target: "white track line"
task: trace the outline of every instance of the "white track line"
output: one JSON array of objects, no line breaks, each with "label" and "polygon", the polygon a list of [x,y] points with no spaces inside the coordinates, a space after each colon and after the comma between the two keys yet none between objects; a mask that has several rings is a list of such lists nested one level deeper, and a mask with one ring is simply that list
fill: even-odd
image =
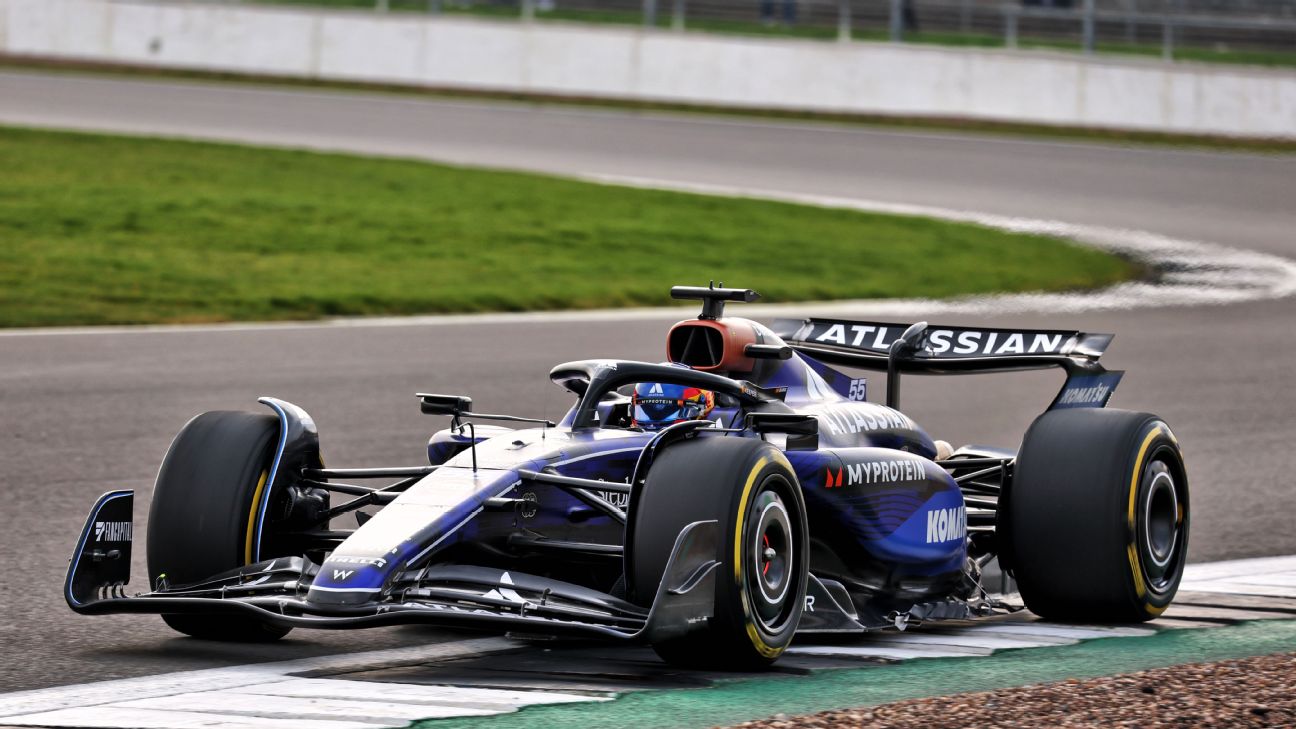
[{"label": "white track line", "polygon": [[1296,616],[1289,613],[1243,608],[1232,608],[1178,604],[1173,604],[1165,611],[1165,617],[1170,618],[1197,621],[1208,621],[1212,620],[1233,622],[1237,621],[1269,619],[1291,619]]},{"label": "white track line", "polygon": [[251,664],[224,668],[189,671],[4,694],[0,694],[0,721],[9,722],[9,717],[66,708],[108,704],[129,698],[138,699],[173,695],[193,691],[219,690],[261,685],[299,673],[332,671],[337,672],[364,670],[368,668],[408,665],[515,650],[519,644],[502,638],[484,638],[389,650],[337,655],[291,661]]},{"label": "white track line", "polygon": [[[382,683],[382,697],[385,702],[451,705],[474,709],[494,709],[507,710],[526,703],[536,703],[538,699],[546,699],[546,703],[562,703],[587,700],[588,696],[557,693],[539,694],[533,691],[405,684]],[[240,687],[237,691],[244,694],[259,694],[291,697],[371,700],[375,694],[373,682],[324,679],[292,678],[260,685]]]},{"label": "white track line", "polygon": [[1184,591],[1296,598],[1296,556],[1244,559],[1188,566],[1179,588]]},{"label": "white track line", "polygon": [[1143,637],[1153,635],[1157,632],[1156,629],[1113,626],[1098,626],[1056,625],[1047,623],[1013,622],[978,626],[978,630],[989,633],[999,633],[1016,636],[1047,636],[1079,640],[1119,637]]},{"label": "white track line", "polygon": [[83,727],[101,729],[368,729],[392,724],[365,723],[350,721],[331,721],[276,718],[240,717],[231,715],[195,712],[143,709],[104,709],[99,707],[60,710],[5,720],[5,724],[17,726],[58,727]]},{"label": "white track line", "polygon": [[261,717],[323,721],[379,722],[399,726],[421,719],[460,716],[480,716],[500,713],[514,708],[486,709],[439,705],[435,703],[385,702],[381,696],[382,686],[376,686],[365,700],[271,695],[263,692],[255,694],[229,690],[193,693],[118,702],[99,708],[104,709],[152,709],[178,711],[194,711],[244,717]]},{"label": "white track line", "polygon": [[872,642],[883,645],[905,647],[932,646],[951,649],[961,647],[971,648],[991,652],[997,650],[1043,647],[1078,642],[1073,639],[1049,637],[1018,638],[980,631],[975,628],[971,628],[959,634],[916,632],[894,633],[882,633]]},{"label": "white track line", "polygon": [[[1279,256],[1209,243],[1183,240],[1143,231],[1073,224],[1052,220],[986,214],[944,208],[771,190],[610,175],[575,175],[577,179],[613,185],[755,199],[882,213],[919,216],[972,223],[1007,231],[1047,235],[1067,239],[1134,259],[1156,273],[1156,280],[1129,282],[1092,292],[993,295],[947,299],[865,299],[785,304],[747,305],[742,309],[749,316],[862,313],[877,316],[905,316],[915,314],[1000,314],[1033,311],[1053,313],[1171,306],[1218,305],[1288,297],[1296,293],[1296,262]],[[0,330],[0,337],[15,336],[304,329],[514,324],[532,322],[582,322],[650,320],[688,317],[693,311],[683,306],[627,309],[483,314],[340,318],[311,321],[249,323],[38,328]]]},{"label": "white track line", "polygon": [[[1247,579],[1260,576],[1280,574],[1296,574],[1296,555],[1221,561],[1187,565],[1180,590],[1198,590],[1200,585],[1218,580],[1239,579]],[[1296,598],[1296,589],[1291,596]]]},{"label": "white track line", "polygon": [[460,716],[481,716],[510,712],[526,705],[598,701],[608,697],[558,692],[537,692],[444,686],[424,686],[352,680],[294,678],[292,674],[325,672],[338,673],[465,658],[516,650],[521,644],[502,638],[485,638],[379,651],[176,673],[6,694],[0,694],[0,724],[14,726],[101,727],[186,727],[274,729],[281,726],[302,729],[357,729],[405,726],[418,719]]},{"label": "white track line", "polygon": [[787,650],[789,655],[799,655],[825,657],[900,660],[907,660],[925,658],[956,657],[967,657],[975,655],[986,655],[986,653],[974,653],[963,650],[904,648],[875,645],[795,645]]}]

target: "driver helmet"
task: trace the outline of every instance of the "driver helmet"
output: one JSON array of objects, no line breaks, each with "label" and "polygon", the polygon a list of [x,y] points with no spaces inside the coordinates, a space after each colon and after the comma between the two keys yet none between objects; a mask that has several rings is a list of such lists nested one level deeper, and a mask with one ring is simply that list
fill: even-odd
[{"label": "driver helmet", "polygon": [[632,398],[633,425],[650,430],[656,430],[680,421],[706,418],[714,408],[715,402],[714,392],[693,387],[664,383],[638,383],[635,388]]}]

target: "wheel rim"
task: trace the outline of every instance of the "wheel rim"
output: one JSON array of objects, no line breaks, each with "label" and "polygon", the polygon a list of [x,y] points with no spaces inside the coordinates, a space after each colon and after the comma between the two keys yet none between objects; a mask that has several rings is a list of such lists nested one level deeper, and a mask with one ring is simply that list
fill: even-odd
[{"label": "wheel rim", "polygon": [[[773,483],[767,483],[766,487],[755,497],[748,525],[748,546],[749,578],[746,586],[755,615],[765,629],[775,632],[788,611],[787,597],[795,579],[795,548],[791,519],[786,504]],[[769,479],[780,483],[782,479]]]},{"label": "wheel rim", "polygon": [[1165,458],[1152,458],[1143,474],[1143,499],[1139,538],[1144,572],[1150,589],[1155,592],[1165,592],[1176,578],[1182,558],[1187,505],[1175,472]]}]

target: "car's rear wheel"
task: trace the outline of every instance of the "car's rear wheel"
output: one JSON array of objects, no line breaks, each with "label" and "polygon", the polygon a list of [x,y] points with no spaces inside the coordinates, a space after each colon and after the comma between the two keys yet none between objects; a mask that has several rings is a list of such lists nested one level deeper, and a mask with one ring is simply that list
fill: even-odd
[{"label": "car's rear wheel", "polygon": [[1188,482],[1180,448],[1168,426],[1155,415],[1118,410],[1075,409],[1050,412],[1039,417],[1027,432],[1015,468],[1008,508],[1013,571],[1027,608],[1045,618],[1061,620],[1145,621],[1160,615],[1173,599],[1185,565],[1189,527]]},{"label": "car's rear wheel", "polygon": [[668,446],[656,458],[630,512],[634,522],[629,546],[632,598],[642,606],[652,605],[678,534],[691,522],[714,520],[720,524],[720,564],[717,569],[714,616],[700,629],[685,636],[654,643],[653,648],[667,662],[684,667],[729,670],[757,670],[771,665],[790,644],[803,611],[808,579],[808,541],[805,509],[796,475],[781,452],[760,440],[734,437],[702,437]]},{"label": "car's rear wheel", "polygon": [[[149,513],[147,551],[150,582],[156,586],[161,580],[172,586],[194,583],[254,561],[256,518],[263,499],[267,498],[267,482],[280,426],[275,416],[240,412],[218,411],[205,413],[191,420],[175,438],[159,471]],[[179,613],[161,616],[175,630],[197,638],[228,641],[262,642],[280,639],[291,630],[250,617],[223,614]]]}]

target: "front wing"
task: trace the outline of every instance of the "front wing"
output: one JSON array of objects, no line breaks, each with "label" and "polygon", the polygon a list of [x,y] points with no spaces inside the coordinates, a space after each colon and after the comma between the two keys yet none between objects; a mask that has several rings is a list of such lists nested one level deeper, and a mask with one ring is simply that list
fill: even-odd
[{"label": "front wing", "polygon": [[436,565],[400,573],[381,599],[355,606],[317,605],[304,597],[319,566],[301,557],[285,557],[252,564],[190,585],[170,586],[162,575],[152,591],[128,596],[124,590],[129,579],[133,530],[133,491],[107,492],[94,506],[81,533],[65,582],[65,598],[74,611],[85,614],[136,613],[181,613],[243,615],[281,626],[343,629],[405,624],[483,627],[527,634],[601,637],[652,642],[684,634],[713,615],[720,531],[716,521],[697,521],[685,527],[678,536],[656,597],[648,610],[592,589],[545,578],[484,567]]}]

